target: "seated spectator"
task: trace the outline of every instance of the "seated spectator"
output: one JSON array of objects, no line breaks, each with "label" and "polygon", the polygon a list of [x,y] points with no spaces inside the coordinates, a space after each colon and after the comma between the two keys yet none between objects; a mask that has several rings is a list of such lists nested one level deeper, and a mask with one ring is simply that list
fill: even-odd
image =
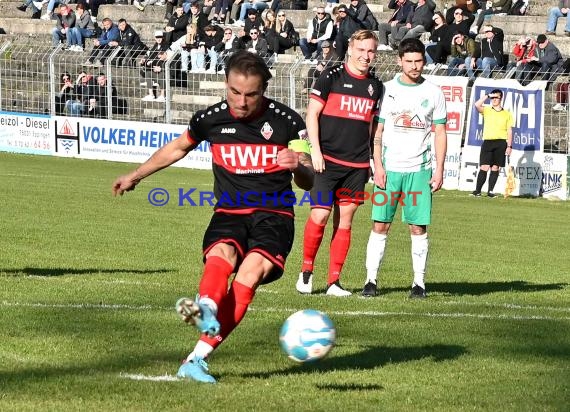
[{"label": "seated spectator", "polygon": [[[165,36],[164,41],[174,50],[180,48],[184,41],[183,39],[186,35],[187,31],[187,27],[189,23],[189,17],[186,13],[185,15],[183,7],[181,4],[176,6],[174,14],[170,18],[165,28]],[[175,43],[177,45],[172,47]]]},{"label": "seated spectator", "polygon": [[522,85],[526,85],[532,78],[537,70],[537,66],[534,62],[537,44],[536,41],[529,36],[522,36],[517,42],[513,48],[512,54],[514,55],[516,60],[515,67],[515,79],[519,81]]},{"label": "seated spectator", "polygon": [[[247,18],[244,23],[243,27],[247,36],[250,30],[254,28],[259,30],[262,32],[261,36],[263,36],[263,30],[264,24],[263,20],[260,15],[256,10],[252,8],[247,11]],[[247,42],[250,38],[243,40]]]},{"label": "seated spectator", "polygon": [[447,74],[450,76],[454,76],[463,75],[466,69],[466,59],[470,57],[470,62],[476,59],[479,51],[475,41],[464,33],[457,33],[452,39],[451,54],[451,58],[448,65]]},{"label": "seated spectator", "polygon": [[71,0],[41,0],[39,1],[34,1],[34,2],[39,9],[41,9],[43,5],[47,3],[47,7],[46,12],[41,18],[43,20],[50,20],[52,19],[54,14],[54,10],[56,10],[56,5],[68,4]]},{"label": "seated spectator", "polygon": [[272,11],[267,12],[266,16],[267,20],[264,29],[266,41],[267,40],[269,49],[271,54],[282,54],[287,50],[298,44],[298,34],[295,30],[292,22],[287,19],[285,12],[282,10],[277,13],[277,19],[276,19],[270,15],[275,13]]},{"label": "seated spectator", "polygon": [[[405,26],[408,16],[413,12],[414,4],[408,0],[390,0],[388,7],[390,9],[395,10],[389,20],[379,25],[379,50],[393,50],[388,44],[388,37],[390,34],[394,35],[397,31],[399,27]],[[339,52],[339,57],[341,56]]]},{"label": "seated spectator", "polygon": [[391,42],[392,48],[396,49],[398,46],[401,40],[408,38],[419,38],[423,32],[428,32],[432,28],[434,13],[436,6],[434,0],[418,0],[417,6],[413,10],[408,16],[405,25],[401,26],[394,32],[392,32],[392,37]]},{"label": "seated spectator", "polygon": [[178,3],[178,0],[165,0],[165,13],[164,20],[168,22],[173,15]]},{"label": "seated spectator", "polygon": [[83,52],[84,40],[86,38],[92,37],[95,32],[95,27],[89,11],[85,9],[85,5],[82,3],[77,4],[75,13],[76,19],[75,25],[68,33],[67,41],[70,46],[69,51]]},{"label": "seated spectator", "polygon": [[249,9],[255,9],[259,13],[268,8],[267,2],[262,0],[244,0],[242,3],[239,17],[237,22],[236,20],[236,25],[245,26],[245,18]]},{"label": "seated spectator", "polygon": [[478,34],[485,20],[487,20],[494,14],[502,14],[506,15],[510,9],[512,5],[512,0],[487,0],[477,18],[477,21],[475,25],[475,34]]},{"label": "seated spectator", "polygon": [[94,95],[95,81],[92,75],[84,71],[79,74],[74,86],[73,93],[73,98],[66,101],[65,104],[65,111],[68,116],[81,116],[88,111],[87,110],[90,98]]},{"label": "seated spectator", "polygon": [[56,115],[64,115],[65,106],[67,102],[73,99],[74,93],[74,88],[70,73],[66,72],[61,75],[61,84],[59,92],[55,97],[55,109]]},{"label": "seated spectator", "polygon": [[[318,55],[321,51],[321,45],[323,41],[331,39],[333,31],[333,22],[329,15],[325,11],[325,7],[319,6],[316,10],[314,18],[309,22],[306,33],[306,37],[300,39],[299,45],[304,57],[308,62],[316,51]],[[344,12],[346,15],[346,8]]]},{"label": "seated spectator", "polygon": [[540,73],[542,73],[542,80],[551,81],[555,80],[557,76],[563,72],[564,59],[561,54],[558,48],[551,42],[548,39],[544,34],[537,35],[537,47],[535,50],[535,57],[531,60],[539,66]]},{"label": "seated spectator", "polygon": [[270,68],[273,64],[274,60],[272,55],[269,54],[269,51],[267,41],[259,36],[260,32],[258,28],[252,28],[249,33],[250,39],[246,44],[246,50],[250,52],[258,55],[264,59]]},{"label": "seated spectator", "polygon": [[32,13],[31,18],[34,19],[40,19],[41,17],[41,6],[39,9],[36,5],[34,0],[25,0],[22,4],[16,8],[22,12],[26,12],[28,6],[31,6],[32,10]]},{"label": "seated spectator", "polygon": [[129,25],[125,19],[121,19],[118,21],[119,35],[119,40],[108,43],[112,47],[120,46],[122,48],[117,55],[115,61],[117,66],[125,66],[130,67],[135,65],[135,59],[146,51],[146,46],[141,40],[137,32]]},{"label": "seated spectator", "polygon": [[472,82],[475,78],[475,69],[482,70],[481,77],[490,77],[491,72],[494,68],[503,64],[503,46],[504,34],[502,29],[488,25],[483,27],[485,37],[481,42],[481,57],[477,59],[468,56],[465,61],[467,73]]},{"label": "seated spectator", "polygon": [[[453,21],[449,24],[449,28],[452,33],[470,33],[471,20],[464,12],[461,8],[455,8],[453,14]],[[470,34],[470,38],[471,37],[475,38],[476,34]]]},{"label": "seated spectator", "polygon": [[566,22],[564,31],[566,36],[570,36],[570,0],[559,0],[557,7],[550,8],[548,17],[547,26],[546,30],[545,35],[555,35],[558,19],[562,17],[566,17]]},{"label": "seated spectator", "polygon": [[359,25],[359,29],[364,29],[376,31],[379,26],[378,22],[364,0],[350,0],[347,10],[347,15],[354,20]]},{"label": "seated spectator", "polygon": [[214,14],[211,23],[213,24],[226,24],[226,19],[229,14],[230,9],[232,4],[232,0],[219,0],[215,2],[214,10]]},{"label": "seated spectator", "polygon": [[569,84],[567,78],[566,81],[557,83],[555,85],[555,98],[556,104],[552,108],[552,110],[559,111],[567,111],[568,101],[568,90]]},{"label": "seated spectator", "polygon": [[515,0],[513,4],[508,12],[508,15],[525,15],[527,10],[528,10],[529,0]]},{"label": "seated spectator", "polygon": [[113,22],[110,18],[105,18],[102,22],[103,27],[101,35],[93,41],[94,46],[87,60],[83,65],[101,67],[107,58],[116,46],[113,46],[109,43],[113,42],[115,43],[119,41],[120,36],[118,27]]},{"label": "seated spectator", "polygon": [[228,58],[237,51],[245,49],[245,45],[238,36],[234,34],[231,28],[227,27],[224,30],[224,35],[221,41],[215,46],[215,50],[218,54],[218,73],[222,71]]},{"label": "seated spectator", "polygon": [[428,44],[426,46],[426,60],[427,64],[441,63],[445,63],[451,52],[451,43],[452,35],[443,15],[441,12],[436,12],[433,18],[434,24]]},{"label": "seated spectator", "polygon": [[325,69],[334,65],[339,62],[338,57],[335,52],[330,41],[323,41],[321,46],[322,52],[316,57],[317,63],[316,67],[309,69],[305,84],[307,89],[311,89],[316,81],[316,80]]},{"label": "seated spectator", "polygon": [[349,39],[356,31],[360,30],[361,27],[359,22],[353,18],[350,17],[348,13],[348,8],[343,5],[338,6],[339,19],[338,30],[336,36],[334,40],[335,50],[337,54],[341,60],[343,59],[347,49]]},{"label": "seated spectator", "polygon": [[108,118],[108,110],[109,106],[108,93],[110,88],[111,94],[111,107],[114,113],[117,100],[117,91],[114,85],[109,87],[107,78],[104,73],[99,73],[96,77],[96,83],[93,94],[90,98],[87,109],[84,115],[89,117],[104,118]]},{"label": "seated spectator", "polygon": [[[70,30],[75,26],[76,18],[75,13],[65,4],[61,3],[58,8],[57,12],[53,15],[56,20],[56,26],[52,30],[52,44],[54,48],[58,46],[61,42],[69,38],[70,38]],[[66,47],[68,47],[71,45],[67,42]]]},{"label": "seated spectator", "polygon": [[[144,57],[140,61],[141,71],[140,69],[140,74],[143,80],[141,84],[147,87],[149,93],[141,100],[146,101],[154,101],[161,102],[165,101],[165,75],[164,66],[168,56],[166,52],[168,47],[164,41],[164,32],[159,30],[154,32],[155,42],[147,51]],[[158,88],[158,92],[155,97],[155,83]]]},{"label": "seated spectator", "polygon": [[457,8],[462,9],[462,14],[465,18],[470,26],[472,25],[475,20],[475,16],[477,12],[481,6],[479,0],[456,0],[454,5],[448,7],[445,18],[447,24],[451,24],[454,19],[454,13]]},{"label": "seated spectator", "polygon": [[205,50],[205,43],[200,36],[195,25],[189,24],[187,27],[187,34],[184,38],[184,43],[180,51],[181,53],[181,72],[201,73],[205,71],[205,60],[204,56]]},{"label": "seated spectator", "polygon": [[205,27],[205,34],[204,38],[205,48],[205,52],[209,58],[209,69],[205,72],[213,74],[217,72],[218,58],[218,53],[215,48],[222,40],[224,36],[224,30],[216,25],[211,24]]},{"label": "seated spectator", "polygon": [[196,26],[197,34],[203,39],[205,35],[205,28],[208,24],[208,15],[203,12],[201,5],[198,0],[193,0],[190,2],[190,6],[188,14],[188,23]]},{"label": "seated spectator", "polygon": [[105,4],[106,0],[80,0],[82,1],[78,1],[78,3],[82,3],[85,5],[85,9],[89,11],[92,18],[92,21],[95,22],[98,15],[98,10],[100,5]]}]

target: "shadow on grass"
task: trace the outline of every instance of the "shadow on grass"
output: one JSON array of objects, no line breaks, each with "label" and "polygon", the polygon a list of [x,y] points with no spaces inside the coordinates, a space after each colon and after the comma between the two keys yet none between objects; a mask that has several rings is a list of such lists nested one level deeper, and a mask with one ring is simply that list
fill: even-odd
[{"label": "shadow on grass", "polygon": [[173,272],[169,269],[152,269],[148,270],[130,269],[95,269],[59,268],[37,268],[28,267],[20,269],[0,269],[0,276],[38,276],[51,277],[69,275],[109,274],[127,273],[140,274],[152,274]]},{"label": "shadow on grass", "polygon": [[385,388],[381,385],[375,384],[366,384],[348,383],[346,384],[317,384],[316,387],[321,390],[336,391],[344,392],[357,391],[370,391],[381,390]]},{"label": "shadow on grass", "polygon": [[[426,283],[427,292],[447,294],[450,295],[469,295],[476,296],[499,292],[535,292],[555,290],[561,290],[569,285],[566,283],[559,283],[543,284],[531,283],[524,281],[511,281],[507,282],[433,282]],[[411,288],[407,287],[404,288],[400,287],[393,288],[380,286],[380,295],[392,293],[408,293]],[[361,289],[353,292],[360,294]]]},{"label": "shadow on grass", "polygon": [[384,346],[370,347],[357,353],[341,356],[335,356],[327,358],[315,363],[306,363],[300,364],[284,369],[260,372],[240,374],[241,377],[248,378],[256,378],[267,379],[277,375],[290,374],[300,374],[316,372],[322,372],[346,370],[353,370],[372,369],[389,364],[401,363],[431,358],[435,362],[440,362],[455,359],[468,353],[465,347],[456,345],[427,345],[415,347],[388,347]]}]

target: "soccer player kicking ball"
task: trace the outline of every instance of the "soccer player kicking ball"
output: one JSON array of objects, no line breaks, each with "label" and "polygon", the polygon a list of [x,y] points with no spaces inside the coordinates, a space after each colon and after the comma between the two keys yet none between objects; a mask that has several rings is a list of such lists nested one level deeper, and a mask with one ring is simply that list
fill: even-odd
[{"label": "soccer player kicking ball", "polygon": [[[414,276],[410,298],[426,298],[424,279],[428,254],[428,244],[427,227],[431,222],[432,194],[440,189],[443,183],[444,164],[447,146],[445,97],[439,87],[421,76],[425,62],[425,51],[423,43],[417,39],[403,39],[398,48],[398,63],[401,67],[401,75],[385,84],[385,92],[379,117],[379,124],[373,140],[374,178],[374,192],[373,199],[380,199],[372,205],[372,217],[373,223],[367,247],[366,263],[367,277],[362,295],[366,297],[375,296],[377,292],[377,273],[384,255],[387,236],[399,202],[402,206],[402,220],[409,225],[411,237],[411,251]],[[430,138],[432,124],[435,124],[435,155],[437,167],[433,176],[431,163],[432,153]]]},{"label": "soccer player kicking ball", "polygon": [[[291,202],[278,202],[292,191],[291,183],[293,176],[297,185],[306,191],[311,189],[314,177],[306,135],[306,127],[301,117],[288,107],[264,96],[271,74],[262,58],[245,50],[231,56],[226,65],[226,79],[227,99],[195,114],[191,119],[187,130],[180,136],[162,148],[132,173],[120,177],[113,183],[113,193],[121,195],[126,191],[133,190],[140,180],[182,159],[202,141],[210,140],[212,151],[215,195],[218,202],[203,241],[204,266],[197,299],[181,298],[175,307],[185,321],[196,326],[202,334],[193,350],[179,369],[177,376],[215,384],[215,378],[209,374],[206,359],[228,336],[243,319],[259,285],[271,282],[282,276],[286,258],[293,244],[294,232],[294,217]],[[239,193],[248,192],[247,204],[240,200]],[[236,276],[229,282],[232,273]]]},{"label": "soccer player kicking ball", "polygon": [[298,292],[306,294],[312,293],[314,261],[323,238],[324,231],[333,207],[333,232],[330,247],[329,269],[326,294],[334,296],[348,296],[352,294],[340,285],[340,274],[350,247],[352,221],[357,208],[364,200],[357,195],[362,193],[369,178],[370,156],[370,141],[376,126],[375,120],[383,90],[382,82],[369,70],[377,54],[378,37],[371,30],[358,30],[349,39],[347,63],[326,69],[318,78],[312,90],[306,116],[315,176],[315,184],[311,192],[312,208],[304,230],[303,263],[296,286]]}]

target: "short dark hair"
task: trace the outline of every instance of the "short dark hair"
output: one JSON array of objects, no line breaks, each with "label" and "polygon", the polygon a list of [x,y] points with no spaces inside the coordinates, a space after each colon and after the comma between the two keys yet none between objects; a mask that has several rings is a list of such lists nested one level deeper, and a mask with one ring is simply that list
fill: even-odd
[{"label": "short dark hair", "polygon": [[537,36],[537,43],[540,44],[544,43],[547,39],[547,38],[545,34],[541,34]]},{"label": "short dark hair", "polygon": [[503,91],[500,89],[494,89],[488,94],[499,94],[501,99],[502,99],[503,95]]},{"label": "short dark hair", "polygon": [[425,56],[425,45],[419,39],[415,38],[408,38],[402,40],[398,48],[398,54],[400,58],[404,56],[405,53],[420,53]]},{"label": "short dark hair", "polygon": [[124,18],[122,18],[118,20],[118,24],[123,23],[121,22],[125,22],[126,24],[126,19]]},{"label": "short dark hair", "polygon": [[266,89],[269,81],[272,77],[272,75],[263,58],[256,54],[243,50],[241,50],[233,54],[227,61],[225,71],[227,77],[230,71],[233,71],[248,76],[260,76],[263,82],[264,90]]}]

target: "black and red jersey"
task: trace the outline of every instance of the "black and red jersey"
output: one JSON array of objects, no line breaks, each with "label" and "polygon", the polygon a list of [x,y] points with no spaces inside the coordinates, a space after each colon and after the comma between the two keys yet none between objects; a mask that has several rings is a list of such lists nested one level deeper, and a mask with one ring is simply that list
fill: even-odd
[{"label": "black and red jersey", "polygon": [[196,144],[206,140],[211,143],[213,173],[214,173],[214,193],[217,200],[215,210],[230,213],[248,213],[255,210],[264,210],[293,215],[292,172],[279,166],[276,159],[279,151],[287,147],[289,141],[297,139],[307,139],[305,123],[298,113],[280,103],[265,97],[259,113],[247,119],[238,119],[233,116],[226,100],[198,112],[191,118],[187,133],[189,140]]},{"label": "black and red jersey", "polygon": [[365,168],[369,167],[370,153],[370,127],[378,112],[383,94],[383,84],[376,76],[370,73],[366,75],[360,75],[351,72],[345,64],[344,64],[325,69],[318,78],[311,92],[311,98],[320,101],[324,106],[319,119],[319,138],[322,155],[325,159],[336,163],[353,167]]}]

